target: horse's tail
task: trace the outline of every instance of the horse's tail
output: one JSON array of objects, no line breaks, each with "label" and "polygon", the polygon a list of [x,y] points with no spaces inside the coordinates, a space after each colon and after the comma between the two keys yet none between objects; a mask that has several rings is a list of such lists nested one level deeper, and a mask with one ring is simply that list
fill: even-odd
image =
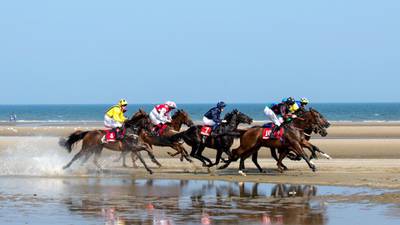
[{"label": "horse's tail", "polygon": [[89,131],[77,131],[73,133],[69,136],[70,137],[60,139],[59,144],[61,146],[67,149],[69,153],[72,151],[72,148],[75,143],[83,139],[88,132],[89,134]]}]

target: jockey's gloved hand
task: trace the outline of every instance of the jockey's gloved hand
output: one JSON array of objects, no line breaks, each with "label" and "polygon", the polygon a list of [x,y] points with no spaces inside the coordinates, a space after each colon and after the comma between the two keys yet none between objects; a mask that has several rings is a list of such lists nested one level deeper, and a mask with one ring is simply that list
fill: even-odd
[{"label": "jockey's gloved hand", "polygon": [[224,123],[227,123],[227,120],[223,120],[220,122]]},{"label": "jockey's gloved hand", "polygon": [[297,118],[297,115],[293,114],[292,117],[293,118]]}]

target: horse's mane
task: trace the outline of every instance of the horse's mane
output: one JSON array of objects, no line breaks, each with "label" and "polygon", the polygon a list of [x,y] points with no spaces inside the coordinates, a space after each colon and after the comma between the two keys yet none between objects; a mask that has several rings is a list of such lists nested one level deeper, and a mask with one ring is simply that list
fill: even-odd
[{"label": "horse's mane", "polygon": [[224,119],[228,121],[230,121],[232,119],[233,115],[237,114],[239,111],[236,109],[233,110],[225,115]]},{"label": "horse's mane", "polygon": [[178,109],[172,116],[171,118],[174,119],[179,115],[184,112],[182,111],[184,110]]},{"label": "horse's mane", "polygon": [[131,118],[131,119],[127,121],[128,124],[133,125],[140,121],[142,119],[148,117],[148,115],[143,109],[139,109],[139,111],[134,114]]}]

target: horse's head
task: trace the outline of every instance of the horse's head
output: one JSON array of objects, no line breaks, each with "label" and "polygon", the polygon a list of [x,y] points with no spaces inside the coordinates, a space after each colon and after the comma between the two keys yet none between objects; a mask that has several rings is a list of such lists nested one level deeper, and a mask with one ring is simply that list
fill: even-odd
[{"label": "horse's head", "polygon": [[224,119],[229,123],[233,123],[237,125],[241,123],[250,124],[253,122],[253,119],[245,114],[241,112],[236,109],[233,110],[233,111],[227,114],[226,114]]},{"label": "horse's head", "polygon": [[183,110],[177,110],[173,116],[172,117],[173,122],[177,121],[176,122],[179,126],[183,124],[189,127],[193,126],[194,124],[194,123],[191,119],[187,112],[186,112]]},{"label": "horse's head", "polygon": [[320,124],[325,128],[329,128],[331,124],[328,121],[323,115],[313,108],[310,108],[310,113],[311,111],[314,115],[315,113],[315,115],[319,121]]},{"label": "horse's head", "polygon": [[310,115],[310,120],[313,126],[313,130],[315,133],[319,133],[320,135],[324,137],[328,134],[326,130],[326,128],[330,126],[329,122],[316,110],[312,108],[311,107],[308,114]]}]

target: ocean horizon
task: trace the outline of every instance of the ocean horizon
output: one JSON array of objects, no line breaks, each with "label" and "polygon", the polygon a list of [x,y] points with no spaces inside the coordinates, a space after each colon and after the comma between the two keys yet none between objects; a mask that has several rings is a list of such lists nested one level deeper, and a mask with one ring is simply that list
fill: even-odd
[{"label": "ocean horizon", "polygon": [[[46,104],[30,105],[0,105],[0,122],[9,122],[11,114],[15,114],[17,118],[17,123],[54,123],[85,122],[102,122],[105,111],[112,105],[108,104]],[[400,122],[400,103],[314,103],[309,105],[323,114],[329,121],[336,122]],[[253,118],[256,121],[263,121],[266,119],[263,113],[263,109],[268,103],[263,104],[259,103],[229,103],[224,113],[237,109]],[[188,104],[178,104],[178,108],[187,111],[194,121],[200,121],[204,113],[216,104],[201,103],[197,104],[190,103]],[[154,104],[130,104],[126,115],[130,116],[140,108],[142,108],[147,112],[151,111]]]}]

